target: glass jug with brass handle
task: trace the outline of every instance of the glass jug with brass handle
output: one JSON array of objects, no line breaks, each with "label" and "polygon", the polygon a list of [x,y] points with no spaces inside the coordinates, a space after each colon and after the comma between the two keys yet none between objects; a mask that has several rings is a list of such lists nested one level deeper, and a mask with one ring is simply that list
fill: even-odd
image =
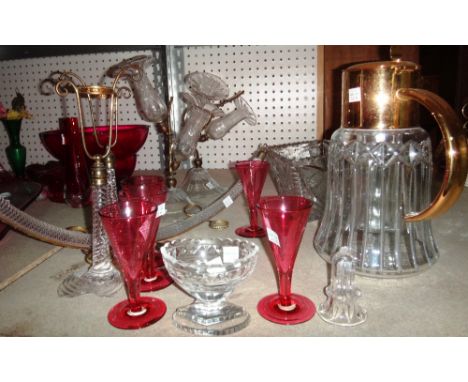
[{"label": "glass jug with brass handle", "polygon": [[[411,62],[396,60],[354,65],[344,70],[342,80],[342,104],[341,127],[332,136],[329,149],[327,196],[324,214],[314,240],[314,245],[318,253],[328,261],[342,247],[350,247],[356,255],[356,271],[360,274],[375,277],[394,277],[416,274],[435,263],[439,255],[438,249],[433,236],[430,218],[438,216],[446,211],[457,201],[463,189],[468,167],[466,139],[460,122],[451,108],[443,99],[431,92],[418,88],[420,81],[420,66]],[[435,198],[431,201],[432,171],[431,141],[426,131],[419,126],[418,103],[430,111],[441,129],[445,148],[446,167],[440,188]]]}]

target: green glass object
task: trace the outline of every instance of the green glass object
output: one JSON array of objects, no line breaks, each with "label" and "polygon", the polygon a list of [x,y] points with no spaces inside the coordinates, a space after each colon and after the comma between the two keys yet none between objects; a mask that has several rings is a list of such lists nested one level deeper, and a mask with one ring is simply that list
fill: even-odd
[{"label": "green glass object", "polygon": [[2,121],[7,131],[10,142],[9,146],[5,149],[10,166],[17,177],[23,178],[25,173],[26,153],[26,149],[20,142],[20,133],[22,120],[7,120],[3,119]]}]

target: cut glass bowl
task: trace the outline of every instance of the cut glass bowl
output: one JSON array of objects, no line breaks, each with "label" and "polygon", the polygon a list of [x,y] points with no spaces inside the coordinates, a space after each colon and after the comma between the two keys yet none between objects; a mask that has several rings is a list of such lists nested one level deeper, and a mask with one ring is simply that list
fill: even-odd
[{"label": "cut glass bowl", "polygon": [[209,336],[232,334],[246,327],[250,320],[250,314],[241,307],[226,301],[227,297],[231,294],[236,286],[253,272],[257,259],[258,246],[250,241],[238,239],[189,239],[178,239],[165,244],[161,249],[166,269],[175,282],[185,291],[196,300],[191,304],[177,309],[173,315],[173,321],[176,327],[193,334]]}]

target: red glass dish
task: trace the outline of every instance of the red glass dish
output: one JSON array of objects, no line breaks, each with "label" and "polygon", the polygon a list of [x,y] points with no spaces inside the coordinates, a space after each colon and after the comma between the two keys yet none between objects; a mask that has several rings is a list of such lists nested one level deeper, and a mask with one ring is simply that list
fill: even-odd
[{"label": "red glass dish", "polygon": [[[112,148],[115,158],[115,167],[117,182],[132,175],[136,165],[137,153],[144,144],[147,138],[149,130],[149,125],[119,125],[117,135],[117,144]],[[48,152],[57,159],[63,162],[67,162],[67,147],[59,129],[39,133],[41,141]],[[85,127],[85,141],[90,154],[98,154],[103,152],[96,143],[92,127]],[[109,135],[109,130],[108,126],[97,126],[96,130],[98,138],[101,144],[106,144]],[[89,169],[93,161],[86,158]]]},{"label": "red glass dish", "polygon": [[258,218],[256,205],[259,199],[268,173],[269,165],[267,161],[251,160],[247,161],[236,161],[235,168],[243,186],[244,194],[247,200],[249,210],[250,224],[249,226],[244,226],[236,229],[235,233],[240,236],[249,238],[264,237],[265,233],[264,229],[258,225]]},{"label": "red glass dish", "polygon": [[[167,199],[167,190],[164,177],[159,176],[142,175],[129,178],[121,183],[122,188],[122,192],[125,197],[137,197],[149,200],[155,204],[156,208],[161,208]],[[154,235],[150,239],[150,246],[143,262],[143,275],[141,287],[141,292],[146,292],[159,290],[165,288],[173,283],[163,264],[162,255],[155,247],[156,238],[160,220],[158,217]]]},{"label": "red glass dish", "polygon": [[[117,131],[117,142],[112,149],[112,151],[116,158],[124,158],[137,153],[144,144],[147,138],[149,130],[149,125],[119,125]],[[103,153],[103,149],[98,146],[94,136],[92,127],[84,127],[85,136],[85,140],[88,150],[92,155],[96,154]],[[96,132],[97,136],[102,146],[107,144],[109,136],[109,126],[96,126]]]},{"label": "red glass dish", "polygon": [[268,196],[260,199],[258,207],[268,237],[268,241],[273,253],[275,263],[279,278],[279,293],[270,295],[262,299],[257,306],[258,312],[266,319],[273,322],[286,325],[302,323],[312,318],[316,310],[314,303],[306,297],[291,293],[292,274],[295,261],[312,206],[312,202],[308,199],[298,196]]},{"label": "red glass dish", "polygon": [[128,300],[120,302],[112,308],[108,314],[108,321],[115,327],[122,329],[135,329],[147,326],[159,320],[165,313],[167,309],[165,303],[158,298],[140,297],[140,288],[143,259],[149,248],[150,238],[154,233],[157,220],[156,215],[156,208],[153,202],[137,198],[134,199],[127,199],[107,205],[100,210],[100,214],[104,228],[108,236],[113,251],[113,255],[116,259],[126,285]]}]

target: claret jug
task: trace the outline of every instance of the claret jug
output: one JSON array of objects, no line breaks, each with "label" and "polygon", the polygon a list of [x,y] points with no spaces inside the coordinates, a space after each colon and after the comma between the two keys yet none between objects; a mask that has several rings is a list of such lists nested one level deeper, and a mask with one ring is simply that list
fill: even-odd
[{"label": "claret jug", "polygon": [[[416,274],[434,264],[438,258],[438,249],[433,236],[430,219],[447,211],[456,201],[462,192],[467,172],[467,147],[465,135],[456,114],[448,104],[436,94],[420,88],[421,77],[419,64],[398,60],[375,62],[354,65],[344,70],[342,76],[342,101],[341,126],[332,136],[329,147],[328,160],[327,199],[323,217],[314,239],[314,246],[318,253],[328,261],[342,247],[351,248],[356,255],[356,270],[358,274],[375,277],[394,277]],[[418,103],[428,109],[437,122],[441,130],[445,149],[445,168],[442,181],[436,196],[432,198],[433,167],[430,136],[418,124]]]}]

